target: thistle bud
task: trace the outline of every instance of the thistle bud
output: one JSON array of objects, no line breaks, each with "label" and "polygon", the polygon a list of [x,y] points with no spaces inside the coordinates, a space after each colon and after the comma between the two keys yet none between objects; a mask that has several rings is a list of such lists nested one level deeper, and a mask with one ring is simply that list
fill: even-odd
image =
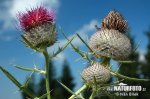
[{"label": "thistle bud", "polygon": [[85,81],[88,85],[92,85],[96,83],[97,84],[102,84],[107,82],[110,78],[110,71],[105,67],[99,63],[95,63],[91,66],[90,66],[82,71],[81,76]]},{"label": "thistle bud", "polygon": [[128,26],[127,27],[127,23],[126,19],[125,21],[123,17],[119,12],[115,11],[109,11],[111,12],[107,15],[109,16],[106,16],[103,20],[101,28],[104,29],[110,29],[108,30],[112,29],[117,30],[122,33],[126,33]]},{"label": "thistle bud", "polygon": [[24,34],[22,36],[26,45],[29,47],[30,47],[36,50],[37,49],[43,49],[50,46],[54,44],[56,40],[56,34],[54,20],[54,15],[53,11],[49,11],[45,8],[41,6],[39,7],[38,7],[34,9],[30,10],[25,13],[20,13],[19,16],[18,16],[21,28],[23,30]]},{"label": "thistle bud", "polygon": [[131,45],[130,41],[127,36],[123,34],[116,30],[110,30],[106,29],[104,30],[100,29],[102,30],[96,32],[96,33],[91,36],[89,43],[90,48],[91,48],[94,53],[95,56],[100,57],[105,57],[112,58],[116,60],[124,60],[128,58],[128,57],[131,53]]}]

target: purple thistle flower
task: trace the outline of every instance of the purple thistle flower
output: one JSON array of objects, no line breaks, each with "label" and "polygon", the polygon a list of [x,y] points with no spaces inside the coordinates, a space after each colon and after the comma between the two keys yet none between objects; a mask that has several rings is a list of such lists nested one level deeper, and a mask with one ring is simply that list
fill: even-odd
[{"label": "purple thistle flower", "polygon": [[[54,12],[49,10],[42,6],[39,7],[29,10],[28,9],[26,13],[19,13],[18,17],[21,28],[24,32],[23,37],[25,44],[29,47],[33,49],[37,48],[40,49],[45,49],[45,48],[54,44],[56,40],[56,35],[55,24],[54,19],[55,21],[55,16]],[[29,43],[31,44],[28,44]]]},{"label": "purple thistle flower", "polygon": [[54,17],[55,15],[53,11],[50,11],[45,8],[42,6],[38,7],[33,9],[30,10],[32,11],[29,10],[25,13],[19,13],[19,14],[18,16],[21,28],[25,31],[29,31],[29,30],[38,26],[42,24],[48,23],[52,23],[53,22],[55,17]]}]

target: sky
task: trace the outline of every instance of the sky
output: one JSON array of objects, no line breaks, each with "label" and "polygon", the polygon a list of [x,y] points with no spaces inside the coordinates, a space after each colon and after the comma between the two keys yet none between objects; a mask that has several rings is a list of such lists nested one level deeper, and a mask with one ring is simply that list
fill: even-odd
[{"label": "sky", "polygon": [[[72,37],[75,33],[79,33],[87,42],[90,37],[96,30],[94,25],[99,25],[104,17],[112,10],[116,10],[123,14],[124,17],[128,22],[131,32],[130,34],[135,37],[135,41],[137,44],[140,40],[140,44],[138,50],[140,53],[140,60],[144,60],[144,55],[146,52],[146,46],[148,42],[144,32],[148,30],[150,26],[150,1],[148,0],[0,0],[0,58],[0,65],[6,69],[18,79],[21,83],[25,82],[26,77],[31,73],[16,69],[13,65],[14,64],[32,68],[35,63],[39,68],[43,68],[44,62],[43,56],[40,54],[35,52],[28,48],[24,46],[24,44],[20,42],[20,33],[22,33],[18,26],[17,21],[16,14],[19,12],[23,12],[30,8],[38,6],[42,4],[49,9],[55,10],[56,15],[56,19],[58,34],[58,40],[56,44],[48,49],[49,53],[57,50],[59,46],[63,46],[66,42],[65,38],[62,35],[59,30],[60,26],[68,37]],[[62,64],[65,59],[67,59],[69,64],[70,64],[71,72],[74,78],[77,85],[76,90],[80,87],[82,81],[80,77],[80,73],[86,66],[86,60],[76,61],[80,56],[72,50],[70,46],[63,51],[65,52],[60,53],[57,57],[53,59],[54,61],[55,67],[58,75],[61,75]],[[21,99],[21,95],[17,87],[0,71],[0,99]],[[86,51],[88,50],[76,36],[72,43]],[[36,74],[39,75],[41,74]]]}]

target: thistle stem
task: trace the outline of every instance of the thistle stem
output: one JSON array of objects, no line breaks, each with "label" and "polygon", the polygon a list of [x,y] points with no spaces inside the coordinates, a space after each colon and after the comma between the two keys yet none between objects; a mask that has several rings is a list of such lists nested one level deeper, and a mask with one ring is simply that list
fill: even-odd
[{"label": "thistle stem", "polygon": [[50,94],[48,94],[50,91],[49,76],[49,56],[46,48],[44,52],[43,53],[43,54],[45,58],[45,63],[46,75],[45,73],[46,77],[45,79],[46,83],[46,89],[48,96],[47,94],[47,99],[51,99],[51,98]]},{"label": "thistle stem", "polygon": [[111,66],[110,65],[110,58],[104,58],[101,64],[107,67]]},{"label": "thistle stem", "polygon": [[94,99],[95,95],[96,95],[96,91],[93,91],[89,99]]},{"label": "thistle stem", "polygon": [[75,99],[76,95],[78,95],[84,91],[88,86],[84,84],[80,89],[75,92],[75,95],[73,95],[69,98],[67,99]]}]

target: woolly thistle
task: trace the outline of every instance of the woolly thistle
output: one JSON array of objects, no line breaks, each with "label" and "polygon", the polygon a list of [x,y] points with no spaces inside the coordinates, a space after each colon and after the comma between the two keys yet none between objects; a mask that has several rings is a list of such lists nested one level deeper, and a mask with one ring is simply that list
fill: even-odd
[{"label": "woolly thistle", "polygon": [[110,29],[108,30],[112,29],[117,30],[122,33],[126,33],[126,32],[128,28],[126,19],[125,21],[123,17],[119,12],[115,11],[109,11],[111,12],[107,15],[109,16],[106,16],[103,20],[101,28],[104,29]]},{"label": "woolly thistle", "polygon": [[54,44],[56,40],[56,32],[54,28],[54,13],[51,11],[49,11],[45,8],[41,6],[36,8],[31,10],[32,11],[27,11],[27,13],[20,13],[19,16],[19,20],[21,28],[24,32],[23,36],[28,42],[25,42],[26,43],[31,43],[33,47],[37,48],[41,48],[41,49],[49,46]]},{"label": "woolly thistle", "polygon": [[105,67],[101,64],[99,63],[95,63],[91,66],[90,66],[82,71],[81,76],[85,81],[88,85],[93,85],[94,83],[98,84],[102,84],[107,82],[110,78],[110,71]]},{"label": "woolly thistle", "polygon": [[118,60],[124,60],[128,58],[128,57],[131,53],[131,45],[130,41],[127,36],[123,34],[118,31],[114,30],[108,30],[107,29],[103,30],[97,31],[95,34],[94,33],[90,39],[89,44],[90,48],[94,51],[94,55],[96,55],[98,57],[105,57],[112,58]]},{"label": "woolly thistle", "polygon": [[116,60],[127,60],[127,59],[131,53],[131,44],[129,38],[124,34],[127,30],[127,24],[125,20],[123,20],[123,18],[119,13],[115,11],[111,11],[104,19],[102,23],[102,27],[94,34],[91,37],[89,43],[90,48],[91,48],[94,53],[95,56],[99,57],[103,57],[112,58]]}]

